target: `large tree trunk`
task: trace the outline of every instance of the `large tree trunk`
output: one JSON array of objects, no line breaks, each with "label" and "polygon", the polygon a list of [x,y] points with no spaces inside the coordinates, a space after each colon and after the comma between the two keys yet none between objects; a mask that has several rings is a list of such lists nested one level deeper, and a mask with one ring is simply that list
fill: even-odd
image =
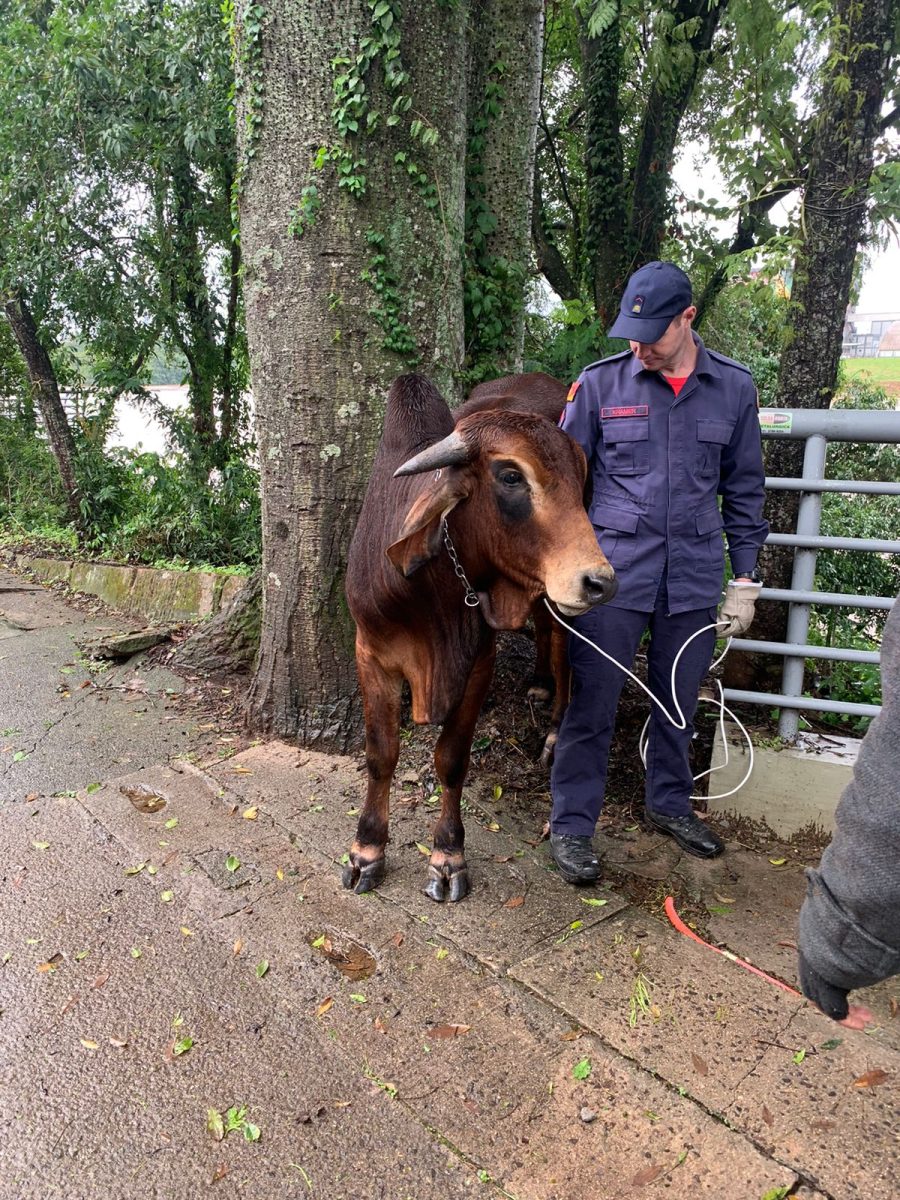
[{"label": "large tree trunk", "polygon": [[544,5],[538,0],[478,0],[471,8],[472,57],[469,88],[469,131],[466,169],[467,281],[466,329],[467,375],[475,381],[521,370],[524,335],[524,301],[529,262],[530,221],[539,102]]},{"label": "large tree trunk", "polygon": [[41,342],[36,322],[24,298],[19,294],[7,298],[4,305],[6,314],[22,355],[27,365],[32,388],[59,471],[65,494],[70,518],[80,539],[83,532],[83,521],[79,505],[79,490],[76,472],[77,453],[68,420],[62,404],[55,372],[47,350]]},{"label": "large tree trunk", "polygon": [[[786,343],[779,372],[779,404],[786,408],[829,408],[837,382],[844,319],[849,299],[857,251],[865,233],[871,171],[885,85],[890,44],[892,0],[835,0],[831,46],[806,181],[802,220],[803,244],[796,258]],[[773,440],[766,447],[766,473],[772,476],[797,476],[802,472],[803,443]],[[773,531],[789,532],[794,526],[799,500],[798,493],[771,491],[765,509]],[[790,587],[793,557],[789,548],[766,547],[760,560],[768,586]],[[783,604],[762,604],[752,633],[756,639],[782,641],[786,632],[787,610]],[[747,679],[755,664],[746,664],[741,683],[754,682],[769,668],[756,664],[754,680]]]},{"label": "large tree trunk", "polygon": [[593,292],[597,314],[604,332],[614,320],[630,260],[626,236],[627,223],[624,157],[620,131],[621,123],[619,101],[623,57],[618,10],[605,30],[597,37],[588,37],[586,31],[582,38],[583,82],[586,109],[585,160],[587,187],[587,244],[591,275],[589,282]]},{"label": "large tree trunk", "polygon": [[[310,744],[345,751],[355,739],[359,714],[351,622],[343,596],[346,555],[379,437],[386,395],[392,377],[414,365],[450,394],[462,361],[462,250],[467,67],[464,6],[433,2],[404,6],[398,58],[387,64],[410,74],[392,89],[385,85],[383,53],[369,69],[359,68],[362,36],[383,37],[385,26],[363,0],[279,0],[266,5],[260,29],[253,8],[240,10],[237,41],[241,185],[240,206],[246,314],[262,478],[263,514],[263,618],[259,661],[249,701],[249,719],[260,728]],[[311,166],[320,147],[331,148],[321,172]],[[361,103],[344,103],[359,79]],[[390,6],[392,29],[401,6]],[[410,142],[412,120],[423,123]]]},{"label": "large tree trunk", "polygon": [[686,40],[690,53],[685,53],[685,45],[672,39],[671,53],[672,69],[671,78],[657,79],[648,97],[634,165],[629,238],[633,268],[659,259],[670,216],[671,171],[681,123],[689,104],[715,32],[728,0],[678,0],[675,12],[675,28],[689,30]]}]

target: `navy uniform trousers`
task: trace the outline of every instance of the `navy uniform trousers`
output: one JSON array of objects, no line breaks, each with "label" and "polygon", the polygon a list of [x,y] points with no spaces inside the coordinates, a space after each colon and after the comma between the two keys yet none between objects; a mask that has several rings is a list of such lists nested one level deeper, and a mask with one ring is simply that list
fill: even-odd
[{"label": "navy uniform trousers", "polygon": [[[628,677],[575,635],[569,634],[569,655],[572,668],[572,696],[561,726],[551,777],[552,804],[551,825],[552,833],[592,837],[604,800],[609,753],[619,696]],[[693,791],[690,746],[700,685],[712,662],[716,635],[713,628],[695,637],[680,658],[675,681],[676,693],[687,722],[685,730],[676,729],[649,699],[651,715],[647,756],[645,800],[647,809],[672,817],[692,813],[690,798]],[[671,687],[672,664],[686,638],[717,619],[715,606],[668,616],[664,579],[652,613],[600,606],[573,620],[571,625],[632,671],[633,661],[644,631],[650,628],[647,686],[677,720]],[[639,769],[638,745],[634,745],[635,769]]]}]

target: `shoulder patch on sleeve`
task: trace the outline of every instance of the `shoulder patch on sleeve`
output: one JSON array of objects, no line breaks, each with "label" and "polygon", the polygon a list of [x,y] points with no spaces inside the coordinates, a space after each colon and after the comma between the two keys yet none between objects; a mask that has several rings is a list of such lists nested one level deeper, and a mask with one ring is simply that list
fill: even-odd
[{"label": "shoulder patch on sleeve", "polygon": [[566,403],[571,403],[575,398],[577,392],[581,385],[581,380],[580,378],[573,382],[568,391],[566,398]]}]

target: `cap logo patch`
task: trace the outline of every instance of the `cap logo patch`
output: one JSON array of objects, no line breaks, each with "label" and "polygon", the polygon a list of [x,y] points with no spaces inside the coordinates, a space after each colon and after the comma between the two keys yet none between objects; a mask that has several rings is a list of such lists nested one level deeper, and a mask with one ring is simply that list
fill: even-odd
[{"label": "cap logo patch", "polygon": [[632,305],[631,312],[637,314],[641,313],[644,303],[644,296],[636,296]]}]

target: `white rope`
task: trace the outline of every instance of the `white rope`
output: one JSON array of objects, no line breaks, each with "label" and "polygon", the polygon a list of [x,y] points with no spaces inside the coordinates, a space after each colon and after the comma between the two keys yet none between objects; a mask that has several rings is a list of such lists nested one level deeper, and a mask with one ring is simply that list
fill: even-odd
[{"label": "white rope", "polygon": [[[556,621],[621,670],[638,685],[658,708],[673,727],[680,730],[686,729],[688,723],[679,703],[675,687],[675,678],[680,658],[688,646],[696,637],[710,629],[716,629],[721,622],[715,622],[700,628],[683,643],[673,661],[670,680],[671,698],[678,716],[677,720],[672,716],[665,706],[635,674],[588,638],[563,620],[545,598],[544,603]],[[719,721],[725,758],[719,766],[710,768],[694,777],[694,782],[728,765],[729,760],[727,740],[725,736],[725,713],[737,725],[746,740],[749,750],[748,768],[740,783],[729,791],[716,795],[700,796],[694,793],[689,799],[721,800],[735,794],[750,779],[754,764],[754,748],[749,733],[732,711],[725,706],[724,695],[720,682],[716,680],[719,693],[718,699],[702,697],[700,702],[719,703]],[[639,739],[639,752],[642,763],[646,770],[647,734],[650,718],[648,715]],[[732,638],[728,638],[724,650],[711,664],[710,671],[723,660],[730,647]]]}]

